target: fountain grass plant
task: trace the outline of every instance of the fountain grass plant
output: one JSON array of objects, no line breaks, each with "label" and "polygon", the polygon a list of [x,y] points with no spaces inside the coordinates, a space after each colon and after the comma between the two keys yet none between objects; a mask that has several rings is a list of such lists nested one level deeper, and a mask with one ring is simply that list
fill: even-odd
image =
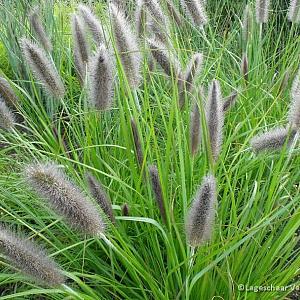
[{"label": "fountain grass plant", "polygon": [[[232,5],[232,1],[207,1],[205,9],[210,21],[201,29],[195,27],[188,16],[182,15],[183,26],[179,28],[174,22],[169,21],[167,53],[175,53],[180,65],[186,66],[194,54],[203,53],[202,71],[193,81],[196,88],[187,94],[184,110],[178,108],[178,76],[166,76],[158,64],[149,73],[147,50],[141,52],[140,85],[132,96],[120,59],[115,62],[117,74],[113,101],[110,110],[98,111],[88,109],[89,90],[78,81],[73,58],[73,43],[70,25],[70,15],[77,11],[78,3],[74,1],[68,6],[62,1],[47,0],[40,7],[40,17],[51,38],[53,48],[51,57],[66,88],[66,95],[50,116],[47,106],[51,100],[20,59],[21,55],[18,39],[24,36],[35,42],[35,35],[30,30],[27,7],[29,1],[17,1],[3,0],[0,6],[0,39],[11,69],[8,80],[11,87],[18,98],[16,110],[26,120],[19,124],[19,130],[0,131],[0,208],[1,222],[43,246],[64,271],[66,282],[65,286],[45,288],[33,283],[15,269],[2,253],[0,257],[0,299],[66,299],[171,299],[199,300],[217,297],[225,299],[285,299],[291,295],[292,286],[299,283],[299,269],[300,257],[297,232],[300,225],[299,166],[300,162],[299,147],[294,144],[275,153],[253,154],[249,141],[259,133],[286,125],[286,118],[290,105],[291,84],[299,68],[299,29],[296,24],[291,26],[287,18],[288,7],[282,0],[272,4],[272,11],[261,35],[259,26],[255,21],[255,9],[252,5],[252,28],[245,43],[241,26],[246,1]],[[107,224],[105,234],[95,237],[87,236],[75,230],[49,210],[48,206],[30,190],[22,175],[25,165],[49,159],[64,167],[64,171],[85,197],[91,197],[85,174],[92,173],[109,195],[114,213],[115,225]],[[210,171],[216,179],[217,205],[209,241],[194,249],[190,247],[185,231],[185,222],[195,195],[201,183]],[[213,79],[218,80],[225,100],[235,89],[239,91],[238,102],[226,111],[223,129],[223,142],[218,159],[214,161],[210,150],[209,131],[205,118],[207,90]],[[191,110],[197,102],[201,129],[201,144],[195,154],[191,155]],[[147,169],[151,164],[156,166],[167,222],[163,224]],[[107,5],[98,4],[92,9],[107,31],[110,42],[112,36]],[[260,293],[238,289],[239,284],[246,286],[290,286],[284,291],[272,291]],[[132,129],[132,119],[141,142],[142,164],[138,163]],[[240,71],[242,53],[247,53],[248,64],[247,85]],[[282,89],[288,69],[291,75],[287,85]],[[129,11],[128,17],[134,30],[135,18]],[[204,87],[204,97],[199,97],[199,85]],[[135,95],[140,102],[140,111],[135,107]],[[149,44],[145,42],[141,48],[146,50]],[[262,50],[257,51],[258,42]],[[174,1],[176,8],[180,1]]]}]

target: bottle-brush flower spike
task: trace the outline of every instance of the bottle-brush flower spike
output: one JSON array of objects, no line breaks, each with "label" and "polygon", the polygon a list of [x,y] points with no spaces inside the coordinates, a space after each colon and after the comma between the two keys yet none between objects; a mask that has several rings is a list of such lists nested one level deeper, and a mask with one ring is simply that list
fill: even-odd
[{"label": "bottle-brush flower spike", "polygon": [[184,73],[183,74],[182,78],[179,78],[178,82],[179,104],[180,108],[183,108],[185,102],[185,98],[186,94],[192,92],[194,84],[194,79],[196,78],[200,71],[202,66],[203,60],[203,56],[201,53],[197,53],[192,56],[192,57]]},{"label": "bottle-brush flower spike", "polygon": [[9,83],[4,77],[0,77],[0,94],[3,98],[6,104],[11,108],[15,108],[17,104],[19,101],[17,96]]},{"label": "bottle-brush flower spike", "polygon": [[229,96],[224,99],[223,104],[223,111],[225,112],[229,110],[230,108],[234,106],[236,102],[238,97],[238,93],[237,91],[233,91]]},{"label": "bottle-brush flower spike", "polygon": [[25,173],[27,183],[34,189],[36,193],[45,199],[49,205],[57,214],[61,216],[73,227],[86,234],[96,236],[101,234],[104,232],[105,226],[98,209],[76,185],[69,180],[59,166],[52,163],[33,163],[26,168]]},{"label": "bottle-brush flower spike", "polygon": [[144,160],[144,156],[142,148],[142,144],[141,142],[139,133],[137,125],[134,119],[132,117],[131,122],[131,128],[132,132],[133,140],[135,146],[135,150],[138,163],[139,163],[140,167],[142,166]]},{"label": "bottle-brush flower spike", "polygon": [[110,109],[113,103],[114,91],[114,63],[112,62],[112,58],[108,50],[102,45],[95,54],[90,60],[89,67],[89,99],[91,106],[96,108],[100,110],[105,110]]},{"label": "bottle-brush flower spike", "polygon": [[50,60],[47,56],[45,52],[34,43],[26,38],[21,38],[20,43],[24,58],[33,72],[37,80],[39,80],[43,85],[46,91],[51,95],[56,98],[62,98],[65,93],[65,88],[61,78],[54,64]]},{"label": "bottle-brush flower spike", "polygon": [[156,166],[155,165],[151,165],[148,169],[149,169],[149,173],[153,191],[155,196],[156,201],[161,215],[161,217],[164,223],[166,223],[166,213],[163,196],[162,188],[161,184],[158,170]]},{"label": "bottle-brush flower spike", "polygon": [[141,78],[140,72],[141,56],[139,47],[136,35],[134,33],[131,29],[124,15],[114,4],[110,4],[110,8],[111,20],[114,36],[114,40],[116,45],[117,53],[119,57],[125,74],[130,87],[134,89],[138,88]]},{"label": "bottle-brush flower spike", "polygon": [[50,258],[47,255],[40,247],[33,242],[29,240],[19,237],[9,230],[2,225],[0,225],[0,252],[3,253],[12,264],[15,267],[28,276],[37,283],[43,285],[53,287],[63,284],[65,280],[62,272],[58,265]]},{"label": "bottle-brush flower spike", "polygon": [[209,175],[202,180],[202,184],[198,190],[190,208],[186,221],[186,230],[187,240],[190,245],[194,247],[202,245],[205,242],[211,239],[213,231],[214,222],[217,203],[217,186],[215,176]]},{"label": "bottle-brush flower spike", "polygon": [[198,152],[201,140],[201,124],[200,113],[198,105],[198,104],[195,100],[195,102],[192,107],[190,122],[190,142],[191,152],[194,157],[197,153]]},{"label": "bottle-brush flower spike", "polygon": [[52,50],[52,44],[48,35],[47,34],[43,24],[40,17],[39,7],[37,6],[36,6],[30,11],[29,16],[30,23],[39,41],[42,45],[45,50],[49,52],[53,51]]},{"label": "bottle-brush flower spike", "polygon": [[217,160],[221,149],[222,143],[222,132],[224,121],[223,101],[222,100],[221,89],[218,81],[214,80],[211,84],[208,99],[206,105],[206,112],[207,126],[210,139],[210,143],[213,159]]},{"label": "bottle-brush flower spike", "polygon": [[270,6],[270,0],[256,0],[256,19],[257,23],[263,24],[261,23],[266,23],[268,22]]},{"label": "bottle-brush flower spike", "polygon": [[104,42],[105,38],[104,37],[104,31],[102,26],[100,22],[94,14],[89,7],[83,4],[79,4],[78,7],[78,11],[84,22],[86,26],[89,30],[90,31],[97,46]]},{"label": "bottle-brush flower spike", "polygon": [[179,75],[181,71],[180,65],[177,59],[170,53],[166,50],[166,46],[157,40],[155,39],[148,39],[148,42],[151,53],[155,60],[161,67],[168,76],[177,78]]},{"label": "bottle-brush flower spike", "polygon": [[197,0],[181,0],[181,3],[188,16],[189,16],[195,26],[199,26],[201,27],[205,26],[208,22],[208,16],[207,16],[204,4],[201,1]]},{"label": "bottle-brush flower spike", "polygon": [[80,81],[82,84],[85,80],[86,74],[87,64],[89,60],[89,46],[86,37],[83,24],[80,18],[75,14],[73,14],[71,18],[71,25],[73,38],[74,48],[74,60],[77,73],[78,72]]},{"label": "bottle-brush flower spike", "polygon": [[270,150],[268,151],[280,150],[286,144],[288,148],[293,141],[293,140],[296,134],[296,130],[289,128],[280,127],[273,129],[265,133],[260,134],[252,138],[253,139],[249,142],[254,152],[258,153],[260,152]]},{"label": "bottle-brush flower spike", "polygon": [[0,128],[5,129],[3,130],[9,131],[13,129],[15,125],[16,121],[13,113],[9,107],[6,104],[2,97],[0,95]]},{"label": "bottle-brush flower spike", "polygon": [[97,181],[95,177],[88,173],[86,176],[88,183],[89,189],[93,197],[99,205],[104,213],[109,218],[112,223],[115,223],[115,218],[111,202],[102,185]]},{"label": "bottle-brush flower spike", "polygon": [[297,24],[300,23],[300,1],[298,0],[291,0],[290,5],[288,11],[288,19],[289,21]]}]

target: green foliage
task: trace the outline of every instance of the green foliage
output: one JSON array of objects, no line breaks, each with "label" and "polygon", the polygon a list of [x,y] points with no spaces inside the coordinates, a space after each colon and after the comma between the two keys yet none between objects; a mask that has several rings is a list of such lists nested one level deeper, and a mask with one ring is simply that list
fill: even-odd
[{"label": "green foliage", "polygon": [[[6,73],[8,67],[1,67],[7,77],[11,78],[20,100],[19,111],[26,121],[19,130],[12,133],[1,132],[0,167],[0,209],[1,221],[24,233],[44,245],[65,271],[69,280],[64,287],[52,289],[41,288],[31,283],[24,276],[16,275],[4,257],[0,262],[0,299],[38,299],[40,294],[49,299],[116,299],[213,299],[285,299],[291,290],[259,293],[238,290],[239,283],[250,286],[287,286],[296,283],[300,261],[297,231],[300,225],[299,166],[300,162],[298,146],[275,153],[254,156],[249,146],[250,139],[259,132],[284,124],[290,101],[289,87],[299,63],[299,29],[288,23],[280,5],[276,4],[270,21],[262,30],[254,25],[248,44],[242,44],[240,23],[245,0],[233,5],[231,1],[210,1],[208,12],[211,21],[204,31],[192,27],[187,18],[182,28],[172,28],[172,44],[181,63],[185,67],[194,52],[202,52],[204,56],[204,68],[196,83],[206,87],[214,78],[220,81],[224,97],[235,89],[239,90],[238,102],[226,115],[222,151],[216,170],[218,185],[218,206],[214,234],[211,242],[192,252],[186,241],[184,230],[185,216],[199,184],[209,168],[209,153],[205,147],[195,158],[190,154],[189,137],[190,112],[195,95],[191,96],[182,112],[178,110],[176,80],[165,77],[157,66],[151,73],[145,62],[143,70],[143,82],[137,93],[141,106],[141,113],[136,109],[134,95],[128,88],[122,67],[118,64],[118,78],[113,109],[108,112],[88,112],[86,108],[87,89],[81,89],[75,73],[69,24],[69,13],[75,11],[76,1],[60,1],[53,10],[52,1],[43,1],[42,9],[46,27],[51,36],[54,50],[52,56],[67,88],[67,94],[62,102],[55,102],[44,93],[21,58],[18,40],[23,35],[32,36],[26,15],[28,2],[3,0],[0,6],[1,31],[0,36],[12,72]],[[52,212],[29,190],[22,173],[25,165],[31,161],[49,159],[65,166],[66,171],[81,188],[88,191],[84,175],[88,171],[100,180],[112,200],[116,218],[116,227],[112,226],[102,238],[88,238],[74,232]],[[158,166],[167,215],[167,225],[163,224],[150,184],[147,168],[151,163]],[[144,161],[141,168],[136,159],[130,121],[134,116],[142,142]],[[246,83],[240,72],[241,57],[246,50],[249,62],[249,79]],[[279,91],[287,69],[291,74],[288,87]],[[121,216],[121,205],[126,202],[130,206],[130,217]],[[105,5],[98,5],[97,10],[99,16],[106,16]],[[101,18],[109,29],[107,18]]]}]

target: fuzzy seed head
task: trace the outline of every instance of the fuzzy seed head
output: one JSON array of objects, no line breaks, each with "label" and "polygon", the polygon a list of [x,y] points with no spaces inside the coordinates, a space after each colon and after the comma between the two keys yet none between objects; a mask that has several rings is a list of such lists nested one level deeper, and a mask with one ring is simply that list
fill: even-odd
[{"label": "fuzzy seed head", "polygon": [[167,75],[171,77],[174,76],[175,78],[179,76],[180,72],[180,65],[177,59],[172,55],[165,50],[166,47],[160,42],[157,40],[153,39],[149,39],[148,42],[151,52],[152,56],[161,67]]},{"label": "fuzzy seed head", "polygon": [[289,112],[288,117],[289,122],[293,128],[295,128],[298,130],[300,127],[300,72],[299,70],[293,82],[291,92],[291,97],[292,101],[291,103]]},{"label": "fuzzy seed head", "polygon": [[80,190],[77,186],[70,181],[57,165],[50,163],[40,163],[36,164],[33,164],[27,167],[25,171],[26,179],[29,184],[40,196],[44,198],[53,210],[60,215],[73,227],[86,234],[95,236],[98,235],[104,231],[104,224],[98,210]]},{"label": "fuzzy seed head", "polygon": [[270,6],[270,0],[256,0],[256,19],[257,23],[267,23],[268,21]]},{"label": "fuzzy seed head", "polygon": [[101,208],[105,214],[110,220],[114,225],[115,222],[115,218],[111,202],[102,185],[97,181],[95,177],[90,174],[87,174],[86,176],[88,183],[90,192]]},{"label": "fuzzy seed head", "polygon": [[166,18],[158,1],[156,0],[144,0],[145,5],[150,16],[151,16],[151,20],[159,27],[162,27],[162,30],[166,30],[167,26],[168,23]]},{"label": "fuzzy seed head", "polygon": [[36,282],[40,284],[52,287],[58,286],[64,283],[64,277],[61,271],[56,263],[51,259],[47,255],[43,250],[32,242],[28,240],[18,237],[7,229],[0,225],[0,252],[2,252],[14,266],[31,278]]},{"label": "fuzzy seed head", "polygon": [[229,110],[230,108],[234,106],[237,100],[238,96],[238,95],[237,91],[233,91],[235,92],[232,92],[229,96],[224,99],[223,106],[223,111],[225,112]]},{"label": "fuzzy seed head", "polygon": [[291,103],[289,112],[288,116],[288,120],[291,126],[296,129],[299,130],[300,128],[300,94],[295,94],[294,98],[293,96],[292,99],[292,103]]},{"label": "fuzzy seed head", "polygon": [[294,98],[298,96],[296,95],[300,95],[300,69],[299,69],[293,82],[291,92],[291,97]]},{"label": "fuzzy seed head", "polygon": [[89,47],[87,41],[85,37],[84,27],[81,20],[77,15],[73,14],[71,19],[71,23],[72,33],[74,44],[74,56],[75,66],[77,70],[81,83],[83,83],[86,75],[86,66],[88,62],[89,58]]},{"label": "fuzzy seed head", "polygon": [[155,196],[156,201],[159,208],[162,219],[165,224],[166,222],[166,213],[164,204],[163,195],[159,174],[157,167],[155,165],[151,165],[150,167],[149,165],[149,170],[150,178],[152,186],[153,191]]},{"label": "fuzzy seed head", "polygon": [[102,110],[110,109],[113,103],[114,89],[114,66],[111,55],[109,55],[108,50],[102,45],[91,59],[89,66],[89,79],[90,84],[89,93],[89,98],[91,105],[97,109]]},{"label": "fuzzy seed head", "polygon": [[252,20],[252,13],[251,6],[248,4],[247,4],[243,14],[242,31],[243,40],[246,44],[247,43],[249,36],[251,32]]},{"label": "fuzzy seed head", "polygon": [[9,83],[5,78],[1,77],[0,78],[0,96],[2,96],[4,100],[9,107],[14,108],[16,107],[18,102],[19,102],[18,98],[15,93],[11,87]]},{"label": "fuzzy seed head", "polygon": [[139,0],[141,1],[137,1],[137,6],[135,15],[136,21],[136,31],[139,38],[143,38],[146,34],[147,22],[147,15],[144,2],[143,0]]},{"label": "fuzzy seed head", "polygon": [[169,43],[168,42],[169,36],[169,32],[170,30],[168,21],[164,13],[163,12],[162,8],[157,0],[144,0],[145,6],[148,13],[148,16],[150,28],[156,39],[165,44]]},{"label": "fuzzy seed head", "polygon": [[273,151],[282,149],[282,148],[286,143],[288,147],[289,147],[293,140],[296,134],[296,130],[292,129],[279,127],[265,133],[257,135],[258,136],[253,137],[251,141],[250,142],[252,148],[254,152],[258,153],[264,151]]},{"label": "fuzzy seed head", "polygon": [[195,0],[181,0],[182,5],[187,14],[190,18],[194,25],[197,26],[203,27],[204,26],[208,23],[208,18],[205,9],[205,7],[201,1]]},{"label": "fuzzy seed head", "polygon": [[286,90],[287,87],[289,83],[290,76],[290,72],[291,71],[287,70],[285,72],[279,88],[278,93],[279,95]]},{"label": "fuzzy seed head", "polygon": [[51,95],[56,98],[62,98],[65,93],[65,89],[62,81],[54,64],[50,61],[45,52],[35,44],[26,38],[21,38],[20,43],[24,58],[33,72],[37,80],[39,80],[43,85],[46,91]]},{"label": "fuzzy seed head", "polygon": [[0,128],[5,129],[3,130],[9,131],[13,129],[15,125],[15,119],[14,115],[10,109],[6,104],[2,98],[0,96]]},{"label": "fuzzy seed head", "polygon": [[104,42],[104,32],[102,27],[99,21],[95,15],[93,13],[89,7],[83,4],[79,4],[78,6],[78,10],[80,14],[83,19],[86,26],[89,30],[91,33],[96,44],[99,45],[103,42]]},{"label": "fuzzy seed head", "polygon": [[185,77],[185,81],[187,85],[187,89],[189,92],[192,88],[194,80],[199,73],[201,69],[203,61],[203,56],[201,53],[197,53],[192,56],[192,57],[186,70]]},{"label": "fuzzy seed head", "polygon": [[129,207],[127,203],[124,203],[122,206],[122,216],[129,216]]},{"label": "fuzzy seed head", "polygon": [[84,27],[82,22],[80,18],[75,14],[73,14],[71,19],[71,23],[73,38],[74,42],[75,50],[80,57],[82,61],[82,62],[87,63],[89,59],[89,49],[88,44],[85,37]]},{"label": "fuzzy seed head", "polygon": [[201,123],[199,107],[198,108],[198,103],[195,102],[192,109],[191,113],[190,136],[190,142],[191,152],[194,157],[197,153],[198,152],[201,141]]},{"label": "fuzzy seed head", "polygon": [[217,194],[216,179],[212,175],[208,175],[208,176],[204,178],[202,183],[193,201],[191,208],[190,208],[186,222],[186,229],[187,239],[190,245],[195,247],[201,245],[205,242],[211,239],[215,216],[215,212],[217,204]]},{"label": "fuzzy seed head", "polygon": [[187,92],[190,93],[192,92],[194,85],[194,80],[200,72],[203,60],[203,56],[201,53],[197,53],[192,56],[192,57],[183,75],[180,75],[180,77],[178,81],[178,88],[179,106],[181,109],[184,107],[186,95]]},{"label": "fuzzy seed head", "polygon": [[173,1],[167,0],[165,0],[169,15],[172,21],[176,21],[175,22],[178,27],[182,26],[182,20],[180,15],[177,9],[172,2]]},{"label": "fuzzy seed head", "polygon": [[141,167],[143,163],[144,159],[144,155],[143,153],[142,146],[138,129],[137,125],[134,119],[131,119],[131,127],[135,148],[137,160],[140,166]]},{"label": "fuzzy seed head", "polygon": [[222,130],[224,122],[224,117],[223,104],[220,85],[218,81],[214,80],[211,85],[209,95],[206,106],[207,125],[209,134],[212,153],[214,160],[218,160],[217,159],[221,150],[222,142]]},{"label": "fuzzy seed head", "polygon": [[121,11],[119,11],[115,5],[111,4],[110,6],[111,14],[111,18],[116,46],[118,53],[123,69],[128,81],[130,87],[134,89],[138,88],[141,79],[140,72],[141,57],[137,39],[126,20],[125,17]]},{"label": "fuzzy seed head", "polygon": [[288,12],[288,20],[291,22],[296,23],[300,23],[300,1],[298,0],[291,0]]},{"label": "fuzzy seed head", "polygon": [[53,51],[52,50],[52,45],[50,40],[47,34],[40,18],[39,12],[39,8],[36,6],[35,6],[30,13],[29,16],[30,23],[39,41],[42,45],[45,50],[49,52]]},{"label": "fuzzy seed head", "polygon": [[242,58],[241,69],[242,76],[244,77],[245,81],[248,81],[248,76],[249,70],[248,59],[246,53],[244,53]]}]

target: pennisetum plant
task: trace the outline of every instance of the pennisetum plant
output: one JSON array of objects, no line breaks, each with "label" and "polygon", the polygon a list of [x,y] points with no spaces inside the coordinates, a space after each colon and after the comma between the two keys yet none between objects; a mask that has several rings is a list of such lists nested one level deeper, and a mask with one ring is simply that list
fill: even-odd
[{"label": "pennisetum plant", "polygon": [[13,113],[2,98],[0,95],[0,128],[1,128],[7,131],[11,131],[14,128],[15,124],[15,118]]},{"label": "pennisetum plant", "polygon": [[296,96],[300,94],[300,69],[299,69],[293,81],[291,92],[291,95],[292,99],[298,97]]},{"label": "pennisetum plant", "polygon": [[206,241],[210,240],[212,235],[214,223],[216,206],[217,206],[217,186],[215,177],[212,175],[207,175],[202,181],[202,183],[195,196],[188,214],[186,220],[186,230],[187,240],[190,246],[195,247],[203,245]]},{"label": "pennisetum plant", "polygon": [[83,4],[79,4],[78,6],[78,10],[80,15],[83,19],[84,23],[91,33],[95,42],[97,46],[104,42],[105,38],[103,37],[105,36],[103,28],[101,24],[97,18],[93,13],[89,7]]},{"label": "pennisetum plant", "polygon": [[78,74],[81,83],[82,85],[85,81],[86,75],[86,70],[89,59],[89,46],[87,41],[85,35],[84,27],[80,18],[75,14],[73,14],[71,20],[71,24],[74,46],[74,59],[76,70]]},{"label": "pennisetum plant", "polygon": [[179,106],[181,109],[183,108],[185,103],[186,93],[188,93],[192,92],[194,85],[194,81],[201,69],[203,61],[203,56],[201,53],[197,53],[192,56],[192,57],[184,73],[178,81],[178,87]]},{"label": "pennisetum plant", "polygon": [[297,24],[300,23],[300,1],[298,0],[291,0],[290,5],[288,11],[288,20],[293,23]]},{"label": "pennisetum plant", "polygon": [[132,118],[130,122],[131,122],[131,128],[132,132],[133,140],[135,147],[135,151],[137,160],[140,167],[142,167],[144,159],[144,156],[141,141],[137,125],[134,119]]},{"label": "pennisetum plant", "polygon": [[128,217],[130,213],[129,207],[127,203],[124,203],[121,208],[122,216]]},{"label": "pennisetum plant", "polygon": [[65,88],[61,78],[55,66],[51,60],[47,56],[45,52],[34,43],[26,38],[21,38],[20,43],[24,58],[33,72],[37,80],[41,82],[47,93],[51,95],[56,98],[62,98],[65,93]]},{"label": "pennisetum plant", "polygon": [[42,45],[45,50],[49,52],[53,51],[52,50],[52,44],[47,34],[40,18],[39,12],[39,8],[40,7],[36,6],[30,11],[29,17],[30,23],[39,41]]},{"label": "pennisetum plant", "polygon": [[23,238],[17,236],[12,232],[8,229],[1,225],[0,226],[0,252],[4,254],[14,267],[18,268],[22,272],[28,276],[34,281],[39,284],[51,287],[55,287],[64,284],[65,279],[61,270],[57,264],[50,258],[47,255],[42,249],[33,242]]},{"label": "pennisetum plant", "polygon": [[166,46],[159,41],[154,39],[149,39],[148,42],[151,53],[156,62],[159,64],[166,74],[167,75],[171,77],[178,78],[181,71],[180,64],[177,58],[166,50]]},{"label": "pennisetum plant", "polygon": [[52,163],[35,163],[28,166],[25,171],[26,182],[32,187],[35,192],[46,200],[50,206],[57,214],[61,216],[73,227],[83,233],[94,236],[99,236],[105,231],[105,225],[97,208],[77,186],[69,180],[59,166]]},{"label": "pennisetum plant", "polygon": [[95,54],[90,60],[89,68],[89,101],[92,107],[101,110],[106,110],[111,108],[113,102],[114,90],[114,64],[108,50],[102,45]]},{"label": "pennisetum plant", "polygon": [[200,113],[198,105],[199,104],[195,101],[192,108],[190,122],[190,146],[192,155],[195,156],[197,153],[198,152],[201,140],[201,124]]},{"label": "pennisetum plant", "polygon": [[288,115],[288,127],[279,127],[262,134],[260,134],[252,138],[250,142],[253,150],[258,153],[263,151],[270,150],[280,150],[285,144],[288,148],[292,144],[300,128],[300,89],[299,78],[298,74],[295,79],[293,83],[291,94],[292,99]]},{"label": "pennisetum plant", "polygon": [[223,104],[223,111],[226,112],[232,107],[234,106],[236,102],[238,97],[238,93],[237,91],[233,91],[230,95],[225,98]]},{"label": "pennisetum plant", "polygon": [[123,14],[114,4],[110,4],[111,21],[113,30],[117,53],[120,59],[122,67],[127,78],[129,86],[133,89],[137,89],[140,83],[141,78],[140,71],[141,58],[140,51],[136,36],[133,31],[132,31]]},{"label": "pennisetum plant", "polygon": [[296,134],[296,130],[288,128],[279,127],[262,134],[256,136],[252,139],[250,143],[253,150],[256,153],[268,150],[279,150],[285,145],[290,146]]},{"label": "pennisetum plant", "polygon": [[288,120],[290,125],[291,126],[297,130],[299,130],[300,128],[300,80],[300,74],[299,72],[294,80],[292,87],[291,96],[291,103],[288,116]]},{"label": "pennisetum plant", "polygon": [[169,25],[164,13],[160,4],[157,0],[144,0],[145,6],[147,10],[149,17],[150,26],[154,35],[156,39],[161,40],[159,41],[166,44],[168,43],[169,31]]},{"label": "pennisetum plant", "polygon": [[147,169],[149,169],[149,173],[152,187],[155,197],[160,213],[162,219],[165,224],[166,224],[167,220],[165,207],[164,203],[162,187],[161,184],[158,170],[156,166],[157,165],[152,165]]},{"label": "pennisetum plant", "polygon": [[181,0],[182,5],[187,14],[190,18],[195,26],[198,26],[202,28],[208,23],[208,17],[206,13],[204,4],[200,1],[196,0]]},{"label": "pennisetum plant", "polygon": [[249,69],[248,58],[246,53],[243,53],[241,65],[241,73],[246,83],[248,82],[249,73]]},{"label": "pennisetum plant", "polygon": [[175,22],[178,27],[182,26],[183,23],[180,14],[175,6],[171,0],[165,0],[165,3],[170,17],[172,21],[176,21]]},{"label": "pennisetum plant", "polygon": [[266,23],[268,22],[270,6],[270,0],[256,0],[256,8],[255,6],[256,12],[256,19],[257,23],[261,24]]},{"label": "pennisetum plant", "polygon": [[219,155],[221,149],[222,143],[222,130],[224,122],[224,115],[223,104],[220,85],[218,81],[214,80],[211,85],[206,106],[206,113],[207,125],[209,137],[212,156],[215,162]]},{"label": "pennisetum plant", "polygon": [[251,4],[247,4],[245,8],[243,13],[242,28],[242,38],[243,40],[244,52],[247,48],[247,46],[252,29],[252,9],[250,5]]},{"label": "pennisetum plant", "polygon": [[146,33],[147,25],[147,13],[145,8],[145,4],[143,0],[139,0],[138,2],[137,0],[137,5],[135,14],[136,30],[137,34],[140,39],[145,37]]},{"label": "pennisetum plant", "polygon": [[110,220],[114,225],[115,223],[115,218],[111,202],[102,185],[97,181],[95,177],[88,173],[86,176],[89,188],[90,191],[93,197],[97,202],[105,214]]},{"label": "pennisetum plant", "polygon": [[0,78],[0,95],[2,96],[6,103],[10,108],[14,108],[16,107],[18,102],[19,102],[18,98],[8,81],[5,78],[1,77]]}]

